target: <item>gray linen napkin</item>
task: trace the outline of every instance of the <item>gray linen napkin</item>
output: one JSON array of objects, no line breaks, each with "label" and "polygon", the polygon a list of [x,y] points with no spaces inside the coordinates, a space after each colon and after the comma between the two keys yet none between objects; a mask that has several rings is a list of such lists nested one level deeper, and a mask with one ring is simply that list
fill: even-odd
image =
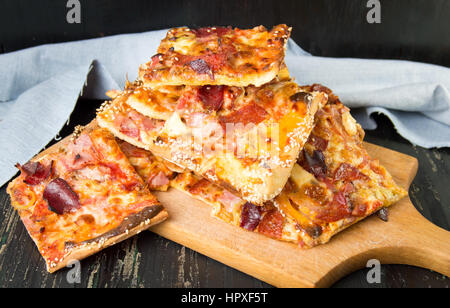
[{"label": "gray linen napkin", "polygon": [[[133,81],[137,76],[139,64],[146,63],[155,52],[160,40],[164,37],[166,30],[135,34],[121,35],[82,41],[40,46],[0,56],[0,185],[6,183],[17,171],[14,166],[16,162],[25,163],[55,137],[68,120],[80,93],[84,98],[104,99],[106,90],[123,88],[126,78]],[[399,133],[413,143],[429,148],[450,146],[450,69],[438,66],[404,61],[325,58],[311,56],[290,40],[287,49],[286,62],[291,73],[300,84],[320,83],[329,87],[350,107],[359,107],[355,115],[365,128],[374,129],[377,125],[369,116],[375,112],[384,113],[391,119]]]}]

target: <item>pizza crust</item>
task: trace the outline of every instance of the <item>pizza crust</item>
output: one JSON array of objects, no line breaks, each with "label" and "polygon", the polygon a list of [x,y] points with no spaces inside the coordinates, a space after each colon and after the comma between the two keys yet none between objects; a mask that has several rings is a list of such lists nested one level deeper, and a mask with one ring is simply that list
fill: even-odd
[{"label": "pizza crust", "polygon": [[144,81],[144,85],[147,87],[156,88],[164,86],[168,84],[176,86],[189,85],[199,86],[208,85],[220,85],[239,86],[244,87],[249,85],[253,85],[259,87],[273,80],[277,75],[281,67],[279,64],[271,66],[271,69],[263,73],[256,73],[243,75],[239,78],[217,75],[212,79],[206,75],[188,77],[181,79],[176,79],[169,81],[154,81],[156,80],[149,81],[148,72],[150,68],[146,66],[140,66],[139,78]]},{"label": "pizza crust", "polygon": [[139,70],[139,78],[146,87],[155,88],[168,85],[215,85],[246,86],[253,85],[258,87],[273,80],[283,66],[284,55],[291,28],[283,24],[274,27],[270,31],[261,26],[246,30],[217,27],[212,27],[197,29],[191,29],[184,27],[170,29],[158,48],[158,53],[152,57],[151,61],[141,66]]},{"label": "pizza crust", "polygon": [[[189,136],[193,129],[182,122],[178,112],[174,112],[161,129],[149,130],[144,129],[142,124],[132,120],[130,114],[140,114],[132,116],[143,118],[142,122],[146,120],[154,120],[131,108],[126,102],[128,98],[133,93],[127,91],[113,101],[105,104],[97,114],[97,120],[100,126],[107,129],[120,139],[139,147],[143,148],[168,161],[187,168],[199,175],[241,196],[249,202],[260,205],[278,195],[286,183],[299,152],[307,140],[314,124],[314,113],[327,102],[327,94],[320,92],[308,92],[291,81],[275,81],[261,88],[250,87],[248,97],[239,101],[241,109],[237,110],[220,109],[214,117],[212,124],[217,124],[222,118],[225,123],[233,123],[233,118],[247,107],[253,108],[257,111],[265,109],[249,101],[253,96],[270,105],[271,101],[276,101],[280,108],[273,107],[273,115],[268,114],[263,122],[263,129],[270,130],[273,124],[279,129],[279,134],[274,136],[280,140],[268,138],[264,139],[257,131],[262,128],[255,125],[246,130],[244,126],[253,122],[246,123],[246,116],[252,117],[253,113],[249,112],[244,116],[242,128],[237,128],[238,133],[234,133],[237,139],[236,144],[242,144],[249,145],[242,159],[225,149],[210,154],[200,153],[194,148],[198,145],[194,139],[188,139],[186,143],[182,136]],[[138,127],[135,135],[126,135],[119,119],[127,119],[132,127]],[[192,91],[198,91],[198,88],[190,89],[184,93],[188,98]],[[138,111],[146,112],[142,108],[146,103],[142,102]],[[216,144],[224,144],[224,139],[219,139]],[[256,135],[260,138],[255,140],[249,138]],[[268,149],[261,149],[261,145],[266,145]],[[214,139],[206,139],[207,142]]]},{"label": "pizza crust", "polygon": [[76,260],[81,260],[98,252],[106,248],[116,244],[125,240],[133,236],[138,234],[142,231],[146,230],[150,227],[159,223],[167,219],[169,215],[165,209],[161,211],[147,223],[143,222],[137,226],[131,229],[126,232],[119,234],[104,241],[95,242],[90,244],[84,245],[83,247],[75,248],[71,250],[70,254],[52,267],[47,264],[47,272],[53,273],[67,266],[71,261]]},{"label": "pizza crust", "polygon": [[[147,202],[148,205],[138,212],[123,216],[122,222],[116,227],[107,231],[103,234],[99,235],[94,238],[85,240],[84,242],[72,244],[66,240],[63,245],[65,248],[61,257],[53,259],[41,251],[40,252],[46,263],[47,270],[52,273],[66,266],[73,260],[80,260],[128,238],[150,227],[167,219],[168,213],[152,194],[147,189],[147,193],[143,192],[142,196],[137,198],[137,202]],[[80,126],[76,128],[74,133],[51,147],[42,152],[29,161],[34,162],[40,162],[47,157],[57,154],[61,151],[66,151],[68,144],[82,132],[88,134],[100,128],[95,120],[84,128]],[[48,243],[40,240],[32,234],[39,226],[30,220],[30,214],[22,208],[18,208],[18,213],[25,225],[28,233],[38,248],[42,245],[48,245]],[[14,196],[14,191],[21,188],[17,186],[22,177],[20,175],[8,184],[7,191],[11,197],[11,201],[15,206],[22,205],[19,200]],[[129,165],[136,177],[140,179],[133,167]],[[58,243],[63,243],[64,237],[57,239]],[[39,190],[35,193],[40,195]],[[43,227],[48,226],[43,223]],[[51,227],[57,227],[58,224]]]}]

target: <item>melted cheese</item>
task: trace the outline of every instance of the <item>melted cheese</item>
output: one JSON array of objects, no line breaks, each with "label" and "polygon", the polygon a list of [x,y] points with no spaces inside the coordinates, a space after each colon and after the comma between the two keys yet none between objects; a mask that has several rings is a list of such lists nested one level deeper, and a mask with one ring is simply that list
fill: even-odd
[{"label": "melted cheese", "polygon": [[290,178],[296,185],[299,189],[304,185],[312,182],[315,181],[315,177],[310,173],[308,172],[299,165],[295,164],[292,171]]},{"label": "melted cheese", "polygon": [[177,112],[174,112],[170,118],[166,121],[164,128],[164,132],[166,132],[169,136],[174,137],[185,135],[189,132],[186,126],[182,121],[180,117]]}]

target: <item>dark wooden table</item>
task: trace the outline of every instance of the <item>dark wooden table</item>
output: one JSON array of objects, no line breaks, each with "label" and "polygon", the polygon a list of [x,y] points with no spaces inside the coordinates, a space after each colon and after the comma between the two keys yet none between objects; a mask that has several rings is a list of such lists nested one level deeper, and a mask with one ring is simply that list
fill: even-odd
[{"label": "dark wooden table", "polygon": [[[143,31],[179,25],[201,26],[206,25],[234,25],[243,27],[260,24],[271,25],[283,22],[294,26],[293,38],[303,47],[316,55],[408,59],[450,66],[450,2],[445,0],[411,0],[382,1],[382,24],[370,25],[365,21],[366,0],[316,1],[299,0],[285,1],[232,0],[215,2],[204,0],[185,2],[171,0],[159,1],[82,1],[82,24],[68,25],[65,19],[66,10],[64,1],[12,1],[0,0],[0,53],[36,45],[123,33]],[[66,279],[67,269],[51,275],[46,273],[44,263],[17,215],[12,209],[4,187],[0,187],[0,287],[229,287],[269,287],[269,285],[150,232],[145,232],[81,262],[81,284],[69,284]],[[450,149],[426,149],[412,145],[397,134],[391,123],[384,116],[375,116],[379,126],[377,130],[367,132],[365,140],[416,157],[419,161],[419,171],[409,191],[413,203],[425,217],[446,230],[450,230]],[[335,283],[333,287],[450,287],[449,277],[424,269],[402,265],[382,265],[382,284],[368,284],[366,278],[367,268],[357,271]],[[65,136],[71,133],[75,124],[87,124],[94,116],[98,101],[80,100],[68,126],[63,129],[60,135]]]}]

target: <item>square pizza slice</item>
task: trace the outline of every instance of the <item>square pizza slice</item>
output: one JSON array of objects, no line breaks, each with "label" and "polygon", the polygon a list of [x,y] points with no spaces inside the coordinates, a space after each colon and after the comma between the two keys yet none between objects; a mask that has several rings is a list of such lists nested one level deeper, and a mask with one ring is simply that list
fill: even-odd
[{"label": "square pizza slice", "polygon": [[[171,115],[161,113],[155,118],[154,99],[140,99],[144,97],[161,97],[155,91],[145,87],[140,82],[130,85],[110,102],[106,102],[100,109],[97,116],[100,126],[108,129],[117,137],[134,145],[151,151],[156,155],[175,164],[188,169],[241,196],[249,202],[260,205],[278,195],[286,183],[295,162],[313,127],[315,113],[327,102],[327,95],[322,92],[309,91],[302,89],[293,81],[281,81],[277,79],[261,87],[195,86],[186,86],[175,94],[180,97],[173,106]],[[139,110],[131,108],[131,104]]]},{"label": "square pizza slice", "polygon": [[397,185],[386,169],[375,159],[371,158],[363,146],[364,131],[351,115],[349,111],[329,89],[319,85],[314,85],[309,88],[326,92],[329,98],[329,103],[316,114],[316,125],[300,155],[289,180],[282,193],[274,199],[274,203],[284,216],[294,221],[303,238],[304,245],[311,246],[327,242],[335,234],[360,220],[378,211],[385,212],[385,208],[402,199],[407,193],[404,189]]},{"label": "square pizza slice", "polygon": [[[303,87],[308,90],[324,91],[330,96],[330,103],[316,114],[316,125],[294,167],[287,183],[280,195],[274,199],[266,202],[261,206],[257,206],[204,178],[182,169],[170,182],[171,186],[195,198],[204,202],[212,207],[211,215],[228,223],[249,231],[257,232],[278,240],[296,243],[302,247],[307,248],[326,243],[336,234],[355,223],[377,212],[382,213],[381,218],[386,219],[387,208],[407,195],[406,191],[395,183],[392,177],[378,161],[369,156],[362,143],[364,132],[351,116],[348,109],[341,104],[336,96],[324,86]],[[131,159],[134,163],[137,170],[146,166],[139,165],[144,161]],[[149,152],[140,149],[150,157],[154,156]]]},{"label": "square pizza slice", "polygon": [[73,260],[80,260],[118,242],[130,237],[167,218],[168,214],[148,189],[120,149],[114,138],[108,131],[93,124],[82,131],[76,131],[72,137],[57,144],[23,165],[16,165],[22,173],[8,185],[7,191],[10,196],[12,205],[18,212],[27,230],[45,260],[48,272],[53,272],[65,266]]},{"label": "square pizza slice", "polygon": [[161,43],[157,51],[150,61],[139,68],[139,76],[146,87],[156,88],[162,85],[213,85],[246,86],[251,85],[260,86],[274,79],[281,68],[284,58],[286,45],[292,29],[285,25],[278,25],[269,31],[264,27],[260,26],[246,30],[221,27],[211,27],[196,29],[190,29],[185,27],[170,29]]},{"label": "square pizza slice", "polygon": [[294,242],[303,247],[311,247],[328,242],[332,236],[368,216],[380,211],[384,220],[386,216],[386,208],[406,196],[407,192],[396,184],[392,177],[378,161],[369,156],[362,143],[364,132],[352,117],[348,109],[340,103],[337,97],[325,87],[314,85],[305,89],[327,92],[331,101],[316,114],[317,123],[294,167],[288,182],[281,193],[273,200],[265,202],[263,206],[257,206],[206,180],[191,173],[181,173],[171,182],[172,186],[192,196],[209,204],[213,207],[212,215],[229,223],[250,231],[254,231],[279,240]]}]

